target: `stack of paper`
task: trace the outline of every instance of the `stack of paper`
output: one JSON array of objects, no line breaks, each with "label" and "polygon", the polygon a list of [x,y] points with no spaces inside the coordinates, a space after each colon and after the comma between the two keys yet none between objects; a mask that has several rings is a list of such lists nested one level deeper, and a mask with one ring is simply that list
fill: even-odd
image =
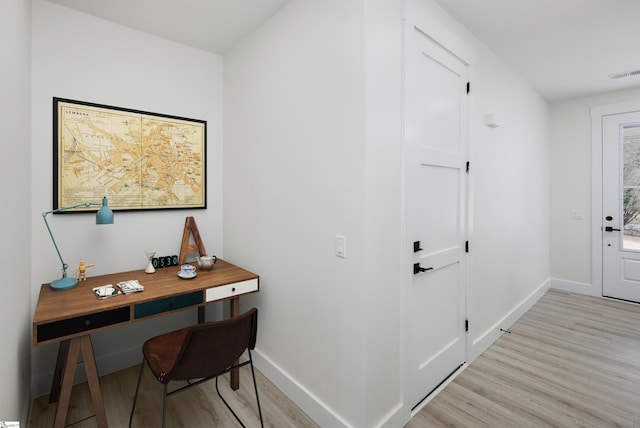
[{"label": "stack of paper", "polygon": [[120,289],[121,289],[123,293],[127,294],[144,291],[144,287],[140,284],[138,280],[128,280],[130,281],[119,282],[118,285]]}]

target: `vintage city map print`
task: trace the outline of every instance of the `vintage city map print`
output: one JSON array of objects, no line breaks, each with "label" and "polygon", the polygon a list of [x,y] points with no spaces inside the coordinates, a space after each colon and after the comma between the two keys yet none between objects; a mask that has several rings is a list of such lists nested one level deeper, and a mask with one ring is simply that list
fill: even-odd
[{"label": "vintage city map print", "polygon": [[105,195],[109,200],[109,206],[115,210],[179,208],[206,208],[206,122],[60,99],[54,100],[54,148],[57,152],[54,168],[57,181],[54,185],[54,209],[91,201],[100,202]]}]

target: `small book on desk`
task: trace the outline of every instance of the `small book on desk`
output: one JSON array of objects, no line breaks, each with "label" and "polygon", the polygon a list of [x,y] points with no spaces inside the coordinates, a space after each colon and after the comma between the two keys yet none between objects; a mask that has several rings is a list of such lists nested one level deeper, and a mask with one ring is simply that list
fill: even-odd
[{"label": "small book on desk", "polygon": [[130,281],[126,281],[120,282],[118,283],[118,287],[121,289],[123,293],[127,294],[144,291],[144,286],[137,280],[128,280]]}]

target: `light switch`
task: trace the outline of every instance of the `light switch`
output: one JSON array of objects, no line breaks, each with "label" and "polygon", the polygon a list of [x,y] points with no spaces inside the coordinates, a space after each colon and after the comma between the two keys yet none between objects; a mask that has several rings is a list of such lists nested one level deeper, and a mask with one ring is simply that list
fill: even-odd
[{"label": "light switch", "polygon": [[336,235],[335,240],[335,254],[337,257],[346,258],[346,236]]}]

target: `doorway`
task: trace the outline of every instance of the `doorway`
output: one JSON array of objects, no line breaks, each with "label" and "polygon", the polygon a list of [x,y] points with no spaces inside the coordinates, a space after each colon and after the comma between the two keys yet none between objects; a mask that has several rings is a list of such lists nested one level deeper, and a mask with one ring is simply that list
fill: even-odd
[{"label": "doorway", "polygon": [[404,338],[406,404],[414,409],[441,384],[464,364],[466,355],[465,303],[466,299],[465,244],[467,229],[467,125],[469,63],[419,27],[407,26],[405,40],[404,139],[405,223],[404,241],[405,245]]},{"label": "doorway", "polygon": [[602,296],[631,301],[640,302],[640,110],[622,113],[606,115],[602,117],[602,267]]}]

